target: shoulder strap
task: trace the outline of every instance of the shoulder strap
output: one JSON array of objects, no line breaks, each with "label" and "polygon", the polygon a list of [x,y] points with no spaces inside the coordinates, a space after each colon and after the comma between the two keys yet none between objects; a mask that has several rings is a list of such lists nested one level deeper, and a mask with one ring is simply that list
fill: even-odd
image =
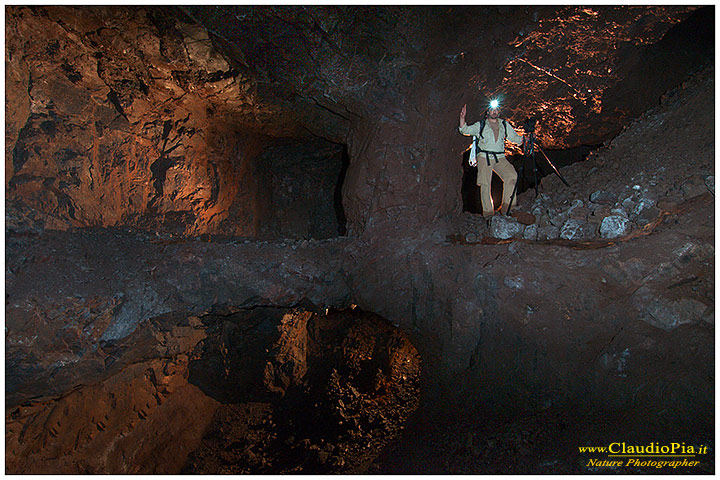
[{"label": "shoulder strap", "polygon": [[[481,121],[479,132],[479,137],[484,139],[483,135],[483,131],[486,123],[486,119],[484,117]],[[502,123],[504,128],[504,138],[506,141],[507,137],[507,124],[505,119],[502,119]]]}]

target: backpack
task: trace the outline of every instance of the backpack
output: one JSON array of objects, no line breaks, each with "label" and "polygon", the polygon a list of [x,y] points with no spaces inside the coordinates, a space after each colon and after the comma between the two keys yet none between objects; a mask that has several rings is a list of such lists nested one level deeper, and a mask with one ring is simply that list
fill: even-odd
[{"label": "backpack", "polygon": [[[484,138],[482,134],[483,131],[486,124],[486,117],[485,117],[481,120],[480,131],[479,129],[480,135],[479,133],[480,138]],[[506,140],[507,136],[507,124],[505,119],[501,119],[503,127],[504,133],[504,140]]]},{"label": "backpack", "polygon": [[[480,151],[479,145],[478,144],[479,138],[484,138],[482,135],[486,122],[486,118],[484,117],[481,122],[479,133],[479,137],[474,137],[474,144],[475,150],[476,152]],[[504,140],[506,140],[507,136],[507,124],[505,119],[501,119],[504,131]]]}]

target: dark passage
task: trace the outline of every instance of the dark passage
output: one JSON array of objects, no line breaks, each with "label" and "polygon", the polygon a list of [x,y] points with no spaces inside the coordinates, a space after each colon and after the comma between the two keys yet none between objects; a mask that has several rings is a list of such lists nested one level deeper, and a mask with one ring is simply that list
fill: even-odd
[{"label": "dark passage", "polygon": [[279,140],[263,152],[257,161],[257,169],[261,187],[261,194],[264,198],[260,230],[261,236],[265,238],[285,238],[324,239],[346,234],[346,221],[342,203],[341,193],[342,185],[349,161],[346,146],[320,140],[306,142]]},{"label": "dark passage", "polygon": [[[599,146],[581,146],[576,148],[561,150],[542,150],[548,159],[537,148],[534,161],[531,156],[517,155],[507,155],[508,160],[513,164],[518,175],[517,195],[535,187],[536,182],[538,186],[544,176],[556,174],[549,162],[559,170],[563,167],[586,159],[589,153]],[[462,187],[463,211],[471,213],[482,213],[480,190],[476,183],[477,169],[468,165],[469,155],[469,150],[463,153],[463,180]],[[491,194],[494,204],[498,209],[502,199],[503,182],[497,175],[493,173],[492,188]],[[520,210],[524,206],[520,205]]]},{"label": "dark passage", "polygon": [[406,419],[418,406],[419,396],[420,357],[406,336],[377,315],[358,310],[334,311],[321,315],[306,312],[259,308],[227,317],[207,317],[209,337],[196,349],[196,360],[190,364],[190,381],[221,403],[197,450],[190,455],[182,472],[201,474],[364,473],[373,472],[373,463],[382,449],[399,434]]}]

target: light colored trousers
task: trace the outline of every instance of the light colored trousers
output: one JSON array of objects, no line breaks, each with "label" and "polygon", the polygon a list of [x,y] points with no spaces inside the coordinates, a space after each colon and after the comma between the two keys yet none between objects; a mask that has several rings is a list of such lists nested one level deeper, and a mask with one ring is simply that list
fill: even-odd
[{"label": "light colored trousers", "polygon": [[[506,159],[504,155],[497,155],[498,163],[495,163],[494,155],[490,155],[490,166],[487,165],[487,161],[484,153],[479,153],[477,160],[477,176],[476,183],[480,188],[480,192],[483,214],[485,216],[491,215],[494,211],[494,207],[491,195],[491,184],[493,170],[500,177],[503,182],[502,209],[502,213],[506,213],[517,179],[517,174],[511,163]],[[514,206],[516,203],[516,197],[513,201]]]}]

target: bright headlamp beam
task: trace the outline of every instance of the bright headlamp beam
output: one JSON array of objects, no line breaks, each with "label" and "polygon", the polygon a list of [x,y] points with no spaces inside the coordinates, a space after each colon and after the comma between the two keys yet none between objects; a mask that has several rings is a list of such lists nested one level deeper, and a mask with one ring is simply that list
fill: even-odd
[{"label": "bright headlamp beam", "polygon": [[495,109],[499,107],[499,101],[496,99],[494,99],[490,101],[490,107],[491,109]]}]

